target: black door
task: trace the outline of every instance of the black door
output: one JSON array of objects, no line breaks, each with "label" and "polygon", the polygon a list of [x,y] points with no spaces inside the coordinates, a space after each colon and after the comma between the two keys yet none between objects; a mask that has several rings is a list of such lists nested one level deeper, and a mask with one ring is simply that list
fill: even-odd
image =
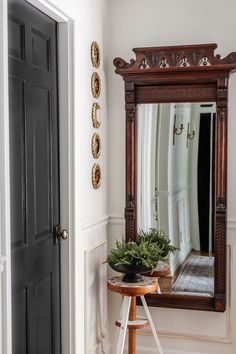
[{"label": "black door", "polygon": [[9,0],[9,98],[10,120],[10,156],[11,212],[12,276],[13,348],[13,354],[60,354],[60,246],[53,233],[54,225],[59,224],[58,126],[57,105],[57,63],[56,40],[56,22],[23,0]]}]

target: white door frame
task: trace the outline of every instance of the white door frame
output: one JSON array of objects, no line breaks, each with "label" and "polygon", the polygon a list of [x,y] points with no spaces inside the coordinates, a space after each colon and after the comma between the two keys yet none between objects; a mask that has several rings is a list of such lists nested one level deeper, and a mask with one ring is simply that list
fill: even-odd
[{"label": "white door frame", "polygon": [[[58,77],[59,99],[60,152],[60,183],[61,193],[60,197],[61,217],[61,226],[69,230],[69,239],[61,243],[61,304],[62,312],[61,316],[62,328],[62,354],[70,354],[75,352],[74,317],[74,232],[75,225],[74,212],[74,112],[74,105],[73,59],[73,23],[72,19],[59,9],[48,1],[42,0],[26,0],[58,22]],[[1,235],[0,240],[0,352],[7,354],[12,354],[11,331],[11,259],[10,236],[10,184],[9,177],[10,173],[9,168],[9,119],[8,96],[8,44],[7,21],[8,15],[7,4],[7,0],[1,0],[0,5],[0,231]]]}]

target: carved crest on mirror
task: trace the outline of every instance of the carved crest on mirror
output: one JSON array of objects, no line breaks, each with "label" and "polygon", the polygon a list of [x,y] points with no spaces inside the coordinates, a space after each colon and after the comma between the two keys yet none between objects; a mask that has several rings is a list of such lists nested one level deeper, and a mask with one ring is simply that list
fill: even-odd
[{"label": "carved crest on mirror", "polygon": [[[219,54],[215,54],[217,44],[200,44],[177,46],[137,48],[133,49],[136,57],[128,62],[120,58],[114,58],[115,72],[124,78],[125,96],[126,124],[126,204],[125,208],[126,230],[126,241],[136,239],[138,229],[140,225],[138,221],[140,193],[139,188],[139,164],[140,142],[138,124],[145,109],[150,110],[148,105],[153,105],[154,109],[171,112],[168,124],[170,135],[168,148],[175,154],[176,149],[185,149],[185,154],[190,154],[195,143],[199,145],[200,137],[199,122],[192,121],[190,116],[181,118],[181,110],[201,111],[199,117],[210,117],[209,126],[211,130],[211,149],[209,148],[209,158],[211,162],[210,189],[210,200],[211,208],[209,212],[210,238],[212,243],[214,292],[212,296],[201,294],[179,292],[173,293],[152,294],[148,296],[149,305],[168,307],[218,311],[224,311],[226,307],[226,222],[227,200],[227,126],[228,82],[229,76],[236,68],[236,53],[231,53],[222,59]],[[171,195],[167,187],[165,192],[153,187],[153,209],[156,213],[157,203],[156,198],[158,193],[164,195]],[[158,166],[154,174],[159,174]],[[200,180],[199,173],[195,180]]]},{"label": "carved crest on mirror", "polygon": [[115,58],[114,63],[117,73],[121,73],[120,70],[130,69],[134,70],[143,69],[155,69],[192,68],[197,68],[200,66],[214,66],[226,64],[228,65],[232,64],[232,68],[233,70],[236,60],[236,53],[231,53],[222,59],[219,54],[215,55],[214,53],[217,46],[216,44],[203,44],[199,45],[174,46],[166,47],[158,47],[134,48],[133,50],[136,56],[136,60],[131,59],[129,64],[121,58]]}]

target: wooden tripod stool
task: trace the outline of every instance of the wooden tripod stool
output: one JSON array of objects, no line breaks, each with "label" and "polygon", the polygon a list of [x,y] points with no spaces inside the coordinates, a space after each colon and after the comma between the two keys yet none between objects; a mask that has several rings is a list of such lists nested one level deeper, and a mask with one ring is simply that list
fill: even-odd
[{"label": "wooden tripod stool", "polygon": [[[136,354],[136,330],[142,328],[146,328],[150,326],[152,331],[159,354],[163,354],[163,351],[148,308],[144,295],[153,292],[157,292],[158,284],[156,280],[147,277],[143,277],[143,281],[136,283],[131,283],[123,282],[121,276],[117,276],[108,280],[107,284],[109,290],[119,293],[124,296],[121,309],[120,318],[116,322],[116,326],[120,327],[117,340],[115,341],[114,354],[122,354],[124,349],[125,339],[127,327],[129,331],[128,352],[130,354]],[[136,319],[136,298],[138,295],[141,298],[142,304],[144,308],[147,318],[140,317]]]}]

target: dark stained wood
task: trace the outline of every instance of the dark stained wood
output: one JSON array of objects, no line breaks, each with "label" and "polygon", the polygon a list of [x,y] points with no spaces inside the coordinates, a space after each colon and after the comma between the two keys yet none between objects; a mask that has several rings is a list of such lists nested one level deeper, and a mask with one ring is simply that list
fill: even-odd
[{"label": "dark stained wood", "polygon": [[[132,328],[127,328],[129,329],[128,340],[128,354],[136,354],[136,329]],[[130,321],[134,321],[136,318],[136,298],[134,295],[131,300],[131,305],[130,309],[129,318]]]},{"label": "dark stained wood", "polygon": [[140,71],[153,73],[154,71],[157,75],[159,71],[162,75],[164,70],[170,75],[174,72],[182,72],[186,71],[187,75],[192,72],[204,72],[207,68],[207,72],[219,70],[221,72],[225,70],[229,72],[235,69],[236,56],[236,52],[231,53],[221,60],[220,54],[219,56],[214,54],[217,44],[200,44],[196,45],[176,46],[134,48],[133,50],[136,56],[136,60],[132,59],[129,64],[124,60],[120,58],[114,58],[114,64],[116,68],[116,73],[121,74],[123,77],[131,74],[140,73]]},{"label": "dark stained wood", "polygon": [[[177,308],[193,310],[208,311],[215,311],[215,301],[213,297],[196,296],[186,295],[179,295],[168,293],[161,294],[149,294],[145,296],[147,304],[150,306],[155,307]],[[137,304],[141,306],[141,302],[138,298]]]},{"label": "dark stained wood", "polygon": [[132,283],[126,283],[122,281],[122,277],[114,277],[110,279],[107,282],[108,289],[114,292],[120,293],[121,295],[128,296],[142,296],[148,294],[148,293],[157,291],[158,282],[154,279],[150,279],[146,277],[144,277],[144,282]]},{"label": "dark stained wood", "polygon": [[212,199],[216,202],[213,207],[214,215],[214,224],[215,276],[215,293],[214,298],[168,294],[157,295],[153,294],[147,296],[148,305],[191,309],[217,311],[225,311],[226,305],[226,214],[227,172],[227,129],[228,81],[230,73],[236,69],[236,52],[231,53],[221,60],[220,55],[215,55],[216,44],[200,44],[196,45],[141,48],[132,49],[137,57],[128,63],[120,58],[114,58],[115,72],[123,77],[125,84],[126,134],[126,204],[125,208],[126,230],[126,241],[136,239],[136,142],[136,105],[142,103],[204,102],[215,101],[217,108],[215,131],[215,194]]},{"label": "dark stained wood", "polygon": [[216,101],[216,94],[215,87],[210,85],[209,86],[199,85],[194,85],[194,91],[192,85],[175,85],[169,86],[158,85],[154,86],[137,86],[135,92],[135,102],[150,103],[168,103],[171,101],[176,103],[185,101],[198,102],[209,102]]}]

